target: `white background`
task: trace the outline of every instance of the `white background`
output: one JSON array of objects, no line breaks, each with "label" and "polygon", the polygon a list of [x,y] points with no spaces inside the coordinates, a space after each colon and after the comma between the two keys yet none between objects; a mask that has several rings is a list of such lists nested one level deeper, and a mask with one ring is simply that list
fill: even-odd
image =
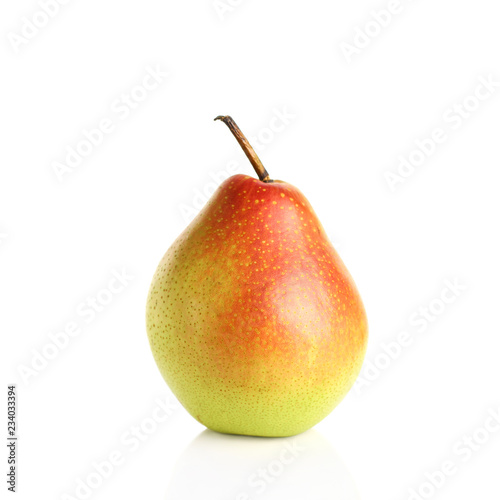
[{"label": "white background", "polygon": [[[210,0],[166,1],[72,0],[19,45],[23,27],[41,9],[34,0],[2,1],[1,13],[0,286],[3,392],[8,382],[18,384],[18,499],[84,498],[75,491],[79,480],[100,483],[92,464],[120,452],[123,460],[88,498],[209,499],[280,498],[396,499],[437,498],[446,499],[499,498],[500,433],[487,416],[500,410],[499,379],[499,180],[500,86],[481,102],[468,99],[469,117],[458,120],[453,107],[475,94],[481,78],[500,83],[498,5],[491,0],[403,1],[386,27],[369,24],[370,36],[348,62],[341,44],[363,44],[362,30],[389,2],[243,0],[219,14]],[[221,177],[229,162],[237,162],[238,172],[253,173],[250,165],[224,125],[212,121],[217,114],[231,114],[248,136],[256,137],[256,148],[272,176],[298,186],[310,201],[360,289],[369,316],[370,342],[361,380],[335,411],[312,431],[298,437],[296,458],[286,466],[276,462],[288,441],[229,437],[206,432],[174,399],[155,366],[146,337],[144,315],[147,290],[158,261],[188,221],[183,214],[195,211],[193,200],[212,190],[212,175]],[[440,127],[447,138],[392,191],[386,177],[416,148],[415,140],[429,138]],[[68,146],[75,148],[106,117],[115,126],[81,163],[58,179],[53,163],[64,163]],[[73,320],[82,331],[35,375],[23,378],[18,370],[51,343],[49,335],[59,333]],[[89,297],[102,296],[113,273],[123,271],[134,278],[93,318],[77,314]],[[148,68],[170,73],[156,88],[145,92],[135,87],[143,81]],[[438,489],[424,483],[447,460],[456,468]],[[177,409],[160,425],[150,418],[161,415],[156,398],[169,398]],[[383,347],[405,332],[411,343],[387,356]],[[115,102],[132,92],[142,100],[129,114]],[[134,425],[151,432],[137,448],[127,440]],[[445,292],[449,305],[439,299],[448,279],[463,288],[455,295]],[[272,483],[251,483],[260,468],[271,473]],[[419,315],[430,306],[434,313],[427,321]],[[6,392],[0,399],[6,428]],[[280,113],[290,117],[279,122],[272,118]],[[471,444],[460,443],[466,435],[474,436]],[[7,468],[4,446],[2,471]]]}]

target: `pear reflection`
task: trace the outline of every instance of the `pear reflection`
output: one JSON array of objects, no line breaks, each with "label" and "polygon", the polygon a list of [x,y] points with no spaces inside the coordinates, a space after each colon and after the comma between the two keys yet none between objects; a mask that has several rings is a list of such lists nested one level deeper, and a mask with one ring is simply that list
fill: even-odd
[{"label": "pear reflection", "polygon": [[165,498],[169,500],[215,500],[277,500],[312,499],[359,500],[357,489],[349,472],[325,437],[313,429],[300,435],[287,438],[266,438],[226,435],[207,430],[198,435],[182,454],[175,465]]}]

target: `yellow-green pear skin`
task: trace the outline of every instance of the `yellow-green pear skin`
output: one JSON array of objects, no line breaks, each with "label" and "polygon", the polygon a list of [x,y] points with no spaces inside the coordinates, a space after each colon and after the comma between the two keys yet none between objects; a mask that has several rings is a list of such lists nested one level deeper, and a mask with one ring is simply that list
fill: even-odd
[{"label": "yellow-green pear skin", "polygon": [[152,352],[162,375],[178,399],[191,415],[208,428],[225,433],[259,436],[292,436],[307,430],[327,416],[348,392],[359,373],[367,346],[367,322],[364,307],[352,278],[331,244],[310,204],[298,189],[282,181],[268,182],[244,175],[234,175],[222,184],[201,212],[177,239],[162,259],[153,278],[147,301],[147,331]]}]

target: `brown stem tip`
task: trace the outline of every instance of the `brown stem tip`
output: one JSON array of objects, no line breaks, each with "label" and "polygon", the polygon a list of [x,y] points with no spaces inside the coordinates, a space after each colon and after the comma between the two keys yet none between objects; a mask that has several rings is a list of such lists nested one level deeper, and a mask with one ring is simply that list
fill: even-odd
[{"label": "brown stem tip", "polygon": [[273,182],[258,156],[240,129],[230,116],[217,116],[213,121],[219,120],[224,122],[228,127],[242,148],[255,170],[260,180],[267,183]]}]

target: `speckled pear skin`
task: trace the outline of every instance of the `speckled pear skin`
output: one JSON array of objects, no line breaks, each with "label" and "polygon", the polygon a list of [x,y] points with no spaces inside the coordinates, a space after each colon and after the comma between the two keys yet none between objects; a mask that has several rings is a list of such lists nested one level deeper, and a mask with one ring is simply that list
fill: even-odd
[{"label": "speckled pear skin", "polygon": [[171,246],[159,264],[152,282],[147,301],[147,331],[152,352],[161,373],[175,395],[191,415],[208,428],[224,433],[259,436],[292,436],[307,430],[327,416],[349,391],[359,373],[367,346],[367,322],[364,308],[354,282],[327,237],[310,204],[296,187],[281,181],[266,183],[246,175],[234,175],[222,184],[201,212]]}]

